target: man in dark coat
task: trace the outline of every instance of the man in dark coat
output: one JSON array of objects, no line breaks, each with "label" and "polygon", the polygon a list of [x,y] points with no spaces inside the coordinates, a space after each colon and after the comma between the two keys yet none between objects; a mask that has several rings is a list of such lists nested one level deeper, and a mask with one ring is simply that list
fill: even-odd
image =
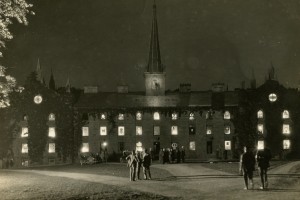
[{"label": "man in dark coat", "polygon": [[260,189],[264,189],[268,187],[268,182],[267,171],[270,166],[269,160],[270,161],[272,157],[271,152],[266,146],[263,150],[259,150],[257,153],[257,161],[260,173],[260,175],[262,186],[261,185]]},{"label": "man in dark coat", "polygon": [[181,155],[182,163],[186,162],[185,161],[185,150],[183,145],[181,148]]},{"label": "man in dark coat", "polygon": [[151,175],[150,168],[151,162],[151,158],[150,154],[149,154],[147,149],[146,148],[145,153],[143,157],[143,165],[144,179],[149,180],[151,180]]},{"label": "man in dark coat", "polygon": [[141,180],[140,175],[140,173],[142,166],[143,161],[142,152],[137,152],[137,167],[136,172],[137,174],[136,175],[138,180]]},{"label": "man in dark coat", "polygon": [[129,164],[127,164],[130,169],[130,181],[135,181],[136,179],[135,177],[136,175],[137,161],[138,163],[136,155],[134,149],[131,154],[126,157],[126,159],[128,163]]},{"label": "man in dark coat", "polygon": [[252,151],[251,151],[249,147],[245,147],[247,148],[244,148],[244,153],[242,154],[241,161],[241,170],[243,171],[243,175],[245,184],[245,188],[243,188],[248,190],[248,180],[250,181],[251,189],[255,188],[254,187],[253,182],[253,172],[255,169],[255,156]]}]

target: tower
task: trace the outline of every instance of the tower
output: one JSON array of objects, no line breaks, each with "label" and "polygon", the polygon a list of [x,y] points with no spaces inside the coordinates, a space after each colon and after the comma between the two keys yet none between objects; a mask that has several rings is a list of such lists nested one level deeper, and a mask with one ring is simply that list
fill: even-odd
[{"label": "tower", "polygon": [[254,70],[252,68],[252,77],[250,83],[250,88],[252,89],[256,89],[256,79],[254,74]]},{"label": "tower", "polygon": [[38,58],[36,71],[37,75],[37,80],[43,84],[44,84],[44,78],[43,80],[42,70],[40,64],[39,58]]},{"label": "tower", "polygon": [[156,11],[156,4],[154,0],[153,9],[153,14],[152,27],[150,43],[149,57],[148,64],[146,71],[144,72],[145,84],[146,95],[149,96],[157,96],[164,95],[165,93],[165,73],[164,68],[161,62],[160,50],[159,46],[158,29]]},{"label": "tower", "polygon": [[49,82],[49,88],[53,90],[55,90],[56,89],[55,84],[53,73],[52,68],[51,67],[51,74]]}]

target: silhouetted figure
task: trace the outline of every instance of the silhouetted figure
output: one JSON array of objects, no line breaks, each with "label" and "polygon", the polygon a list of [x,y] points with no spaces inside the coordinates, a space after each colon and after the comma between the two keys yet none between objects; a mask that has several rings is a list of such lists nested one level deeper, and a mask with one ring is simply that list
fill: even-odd
[{"label": "silhouetted figure", "polygon": [[132,153],[126,157],[126,159],[128,163],[129,164],[127,164],[130,169],[130,181],[135,181],[136,179],[135,177],[136,175],[137,161],[138,163],[137,158],[135,152],[136,151],[132,151]]},{"label": "silhouetted figure", "polygon": [[149,154],[147,149],[146,148],[145,153],[143,157],[143,165],[144,179],[149,180],[151,179],[150,164],[151,166],[151,158],[150,154]]},{"label": "silhouetted figure", "polygon": [[261,182],[262,186],[261,185],[260,189],[264,189],[268,187],[268,182],[267,171],[270,166],[269,160],[270,161],[272,156],[271,153],[270,148],[269,150],[266,146],[263,150],[259,150],[257,153],[257,161],[260,173]]},{"label": "silhouetted figure", "polygon": [[137,159],[137,167],[136,171],[137,179],[140,180],[141,178],[140,177],[140,173],[142,166],[143,161],[142,152],[137,152],[137,157],[136,155]]},{"label": "silhouetted figure", "polygon": [[185,150],[183,145],[181,148],[181,158],[183,164],[185,161]]},{"label": "silhouetted figure", "polygon": [[253,172],[255,169],[255,156],[252,151],[251,151],[249,147],[244,147],[244,152],[241,156],[241,169],[239,170],[242,170],[245,184],[245,188],[243,188],[248,190],[248,179],[250,182],[251,188],[252,190],[254,186],[253,183]]},{"label": "silhouetted figure", "polygon": [[176,150],[177,163],[180,163],[181,153],[179,149],[177,147]]}]

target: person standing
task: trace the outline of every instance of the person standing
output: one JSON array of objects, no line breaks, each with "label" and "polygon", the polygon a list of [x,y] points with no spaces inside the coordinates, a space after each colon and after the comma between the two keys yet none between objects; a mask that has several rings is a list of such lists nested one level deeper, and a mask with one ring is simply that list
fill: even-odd
[{"label": "person standing", "polygon": [[183,145],[181,148],[181,155],[182,163],[186,162],[185,161],[185,150]]},{"label": "person standing", "polygon": [[251,151],[249,147],[244,148],[244,152],[241,157],[240,171],[242,171],[244,179],[245,187],[244,189],[248,190],[248,181],[250,181],[251,189],[255,188],[254,187],[253,180],[253,172],[255,169],[255,156],[252,151]]},{"label": "person standing", "polygon": [[147,149],[146,148],[145,153],[143,157],[143,167],[144,179],[149,180],[151,180],[151,175],[150,168],[151,162],[151,158],[150,154],[149,154]]},{"label": "person standing", "polygon": [[143,161],[142,152],[137,152],[137,168],[136,172],[137,174],[136,175],[138,180],[142,180],[140,178],[140,173],[142,166]]},{"label": "person standing", "polygon": [[269,150],[266,146],[263,150],[260,150],[258,151],[256,156],[259,169],[259,170],[261,181],[262,186],[259,188],[262,189],[268,188],[268,181],[267,172],[270,165],[269,161],[270,161],[272,156],[271,153],[270,148]]},{"label": "person standing", "polygon": [[130,181],[135,181],[136,179],[135,177],[136,175],[137,161],[138,163],[137,158],[135,154],[135,151],[133,150],[130,155],[127,156],[126,159],[128,163],[129,164],[127,164],[130,169]]}]

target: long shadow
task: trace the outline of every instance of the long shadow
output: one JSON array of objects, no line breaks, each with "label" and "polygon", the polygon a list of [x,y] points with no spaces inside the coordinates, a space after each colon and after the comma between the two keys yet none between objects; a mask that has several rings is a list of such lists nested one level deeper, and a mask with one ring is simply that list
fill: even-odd
[{"label": "long shadow", "polygon": [[[205,175],[199,175],[181,176],[172,176],[161,178],[156,178],[152,180],[161,181],[180,180],[184,180],[185,179],[189,180],[206,179],[223,179],[242,178],[242,175],[222,175],[209,174]],[[300,178],[300,174],[269,174],[269,177],[273,177],[296,178]]]},{"label": "long shadow", "polygon": [[288,188],[268,188],[263,190],[259,189],[254,189],[255,191],[268,192],[293,192],[300,193],[300,190]]}]

